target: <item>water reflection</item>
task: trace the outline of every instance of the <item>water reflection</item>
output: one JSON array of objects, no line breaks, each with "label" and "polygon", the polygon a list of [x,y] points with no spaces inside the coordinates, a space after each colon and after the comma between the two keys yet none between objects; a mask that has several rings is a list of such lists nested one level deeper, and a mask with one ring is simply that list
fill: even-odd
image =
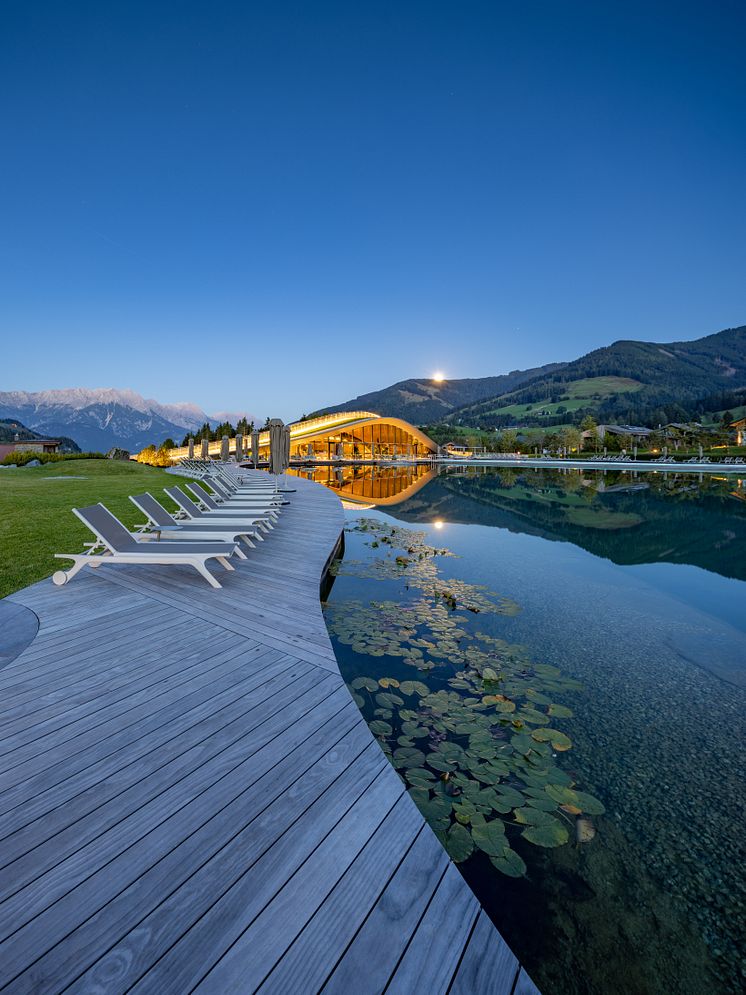
[{"label": "water reflection", "polygon": [[567,541],[619,564],[672,563],[690,564],[725,576],[746,580],[746,480],[735,476],[657,472],[471,467],[432,468],[424,465],[401,467],[324,467],[297,472],[330,488],[351,505],[389,508],[401,520],[433,524],[441,522],[488,525],[552,540]]},{"label": "water reflection", "polygon": [[[458,625],[524,648],[532,660],[546,662],[584,684],[565,727],[575,746],[560,760],[574,779],[606,804],[594,845],[526,853],[528,878],[495,880],[487,861],[476,856],[462,867],[483,904],[547,994],[738,991],[740,982],[738,948],[746,898],[741,750],[746,698],[746,561],[746,495],[743,478],[709,475],[456,467],[409,483],[398,468],[387,468],[387,507],[366,514],[396,525],[399,519],[423,528],[432,544],[447,547],[457,555],[437,562],[451,582],[482,583],[521,604],[520,614],[464,614]],[[331,634],[345,679],[414,676],[439,692],[452,650],[449,645],[419,648],[433,657],[433,670],[414,668],[388,645],[371,647],[353,638],[363,630],[345,608],[353,600],[380,613],[380,602],[406,598],[378,567],[370,575],[341,573],[330,596],[331,610],[347,621],[353,641]],[[400,554],[356,531],[348,535],[347,558],[353,561]],[[333,481],[351,487],[360,474],[350,467]],[[370,489],[362,500],[374,506],[379,500]]]},{"label": "water reflection", "polygon": [[437,471],[430,465],[418,464],[398,467],[362,466],[320,466],[309,469],[292,469],[287,472],[322,484],[337,493],[342,500],[356,506],[376,507],[397,505],[412,497],[423,487],[437,476]]}]

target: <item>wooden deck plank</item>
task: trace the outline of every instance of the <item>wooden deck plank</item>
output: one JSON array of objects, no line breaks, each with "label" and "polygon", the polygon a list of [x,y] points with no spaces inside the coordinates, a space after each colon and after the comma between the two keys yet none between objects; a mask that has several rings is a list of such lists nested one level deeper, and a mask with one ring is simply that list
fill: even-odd
[{"label": "wooden deck plank", "polygon": [[[155,791],[160,792],[165,785],[163,772],[171,762],[190,750],[207,750],[212,738],[235,723],[245,721],[247,713],[262,703],[266,704],[279,690],[293,690],[295,678],[301,674],[296,665],[296,674],[281,661],[261,671],[262,680],[247,688],[234,685],[231,689],[231,699],[207,721],[195,725],[170,739],[169,743],[151,749],[135,758],[129,758],[126,768],[118,770],[116,778],[105,773],[106,767],[102,764],[93,765],[92,770],[99,779],[94,790],[73,794],[69,784],[65,784],[66,798],[64,804],[38,818],[4,839],[2,849],[2,859],[10,863],[33,849],[32,861],[36,872],[44,858],[43,851],[39,849],[44,841],[56,837],[53,848],[56,858],[62,854],[63,842],[57,835],[68,827],[75,826],[75,837],[78,844],[84,842],[85,828],[80,821],[91,812],[110,802],[139,781],[160,775]],[[11,871],[13,880],[17,884],[20,877],[20,867],[16,862]],[[0,867],[0,899],[3,893],[4,875]]]},{"label": "wooden deck plank", "polygon": [[[24,742],[24,738],[36,738],[44,736],[65,724],[76,723],[91,711],[97,711],[123,700],[131,694],[133,687],[142,688],[153,685],[164,678],[174,665],[178,667],[181,661],[167,658],[155,646],[152,652],[145,655],[138,654],[133,667],[128,659],[124,665],[114,665],[99,677],[58,688],[48,694],[40,693],[35,697],[34,720],[30,723],[24,702],[5,713],[0,729],[0,754],[8,752]],[[207,652],[230,644],[225,633],[219,632],[215,637],[196,646],[194,637],[188,635],[172,641],[174,648],[193,658],[199,653],[203,660]]]},{"label": "wooden deck plank", "polygon": [[239,654],[234,648],[211,659],[202,671],[190,668],[185,683],[171,692],[153,696],[147,707],[140,712],[134,726],[119,724],[92,748],[79,750],[44,767],[12,788],[0,793],[0,802],[3,808],[0,838],[55,808],[98,782],[111,776],[139,757],[180,737],[195,724],[206,721],[236,698],[237,689],[251,691],[252,682],[262,679],[268,665],[287,659],[275,651],[258,649],[251,654],[252,674],[246,674],[247,655]]},{"label": "wooden deck plank", "polygon": [[451,988],[451,995],[470,995],[475,992],[485,995],[512,995],[519,969],[519,962],[502,938],[495,935],[495,930],[485,912],[481,910],[478,919],[463,956]]},{"label": "wooden deck plank", "polygon": [[[228,899],[223,898],[236,881],[248,877],[254,881],[257,866],[277,840],[289,831],[316,798],[323,797],[331,808],[346,798],[349,805],[383,766],[351,709],[347,708],[333,723],[340,723],[338,741],[329,751],[330,725],[324,725],[300,747],[260,779],[200,831],[180,845],[132,886],[144,915],[137,929],[119,930],[122,939],[93,966],[73,989],[80,992],[96,991],[103,978],[114,977],[122,989],[136,982],[222,899],[224,912]],[[113,915],[130,916],[133,904],[131,892],[114,905]],[[155,981],[142,982],[143,989],[155,988]],[[107,907],[102,914],[110,916],[113,912]]]},{"label": "wooden deck plank", "polygon": [[382,893],[350,945],[341,953],[341,958],[321,990],[326,993],[348,993],[357,989],[361,978],[365,978],[370,991],[383,992],[449,864],[448,858],[426,826],[422,831]]},{"label": "wooden deck plank", "polygon": [[[298,936],[284,936],[281,943],[276,942],[264,949],[251,967],[252,972],[261,965],[264,975],[258,973],[257,991],[318,991],[333,970],[342,950],[354,938],[370,908],[374,906],[384,888],[423,828],[415,809],[397,807],[396,818],[387,817],[313,914]],[[328,936],[335,936],[335,945],[327,943]]]},{"label": "wooden deck plank", "polygon": [[[320,724],[310,715],[302,722],[304,737],[274,766],[268,756],[258,758],[249,778],[233,799],[170,849],[163,844],[169,827],[160,827],[139,843],[125,864],[131,880],[110,900],[102,904],[96,881],[84,884],[84,896],[90,894],[94,901],[88,918],[62,943],[54,946],[12,985],[20,990],[51,991],[63,981],[74,982],[76,991],[101,991],[102,983],[123,990],[136,981],[200,914],[200,909],[214,901],[231,884],[231,875],[248,869],[309,805],[311,800],[341,777],[340,791],[345,792],[363,769],[354,762],[367,750],[367,763],[381,763],[361,729],[360,718],[348,702],[343,709]],[[62,912],[80,905],[81,894],[65,897]],[[188,900],[189,891],[195,891],[195,900]],[[329,723],[334,723],[335,733],[330,732]]]},{"label": "wooden deck plank", "polygon": [[[169,765],[170,771],[162,773],[163,785],[141,781],[115,800],[116,804],[95,811],[84,835],[78,825],[54,840],[63,859],[22,887],[0,904],[0,941],[10,936],[11,932],[32,919],[100,867],[104,866],[157,825],[220,783],[220,792],[225,789],[222,779],[243,767],[243,774],[253,755],[288,730],[288,722],[317,707],[330,696],[328,682],[314,682],[312,675],[298,679],[305,682],[305,689],[296,700],[297,710],[284,708],[284,699],[276,694],[269,718],[262,714],[260,706],[256,706],[255,725],[239,723],[217,733],[210,741],[207,760],[199,748],[181,755]],[[15,863],[8,868],[11,878]],[[0,942],[0,962],[4,945]]]},{"label": "wooden deck plank", "polygon": [[182,992],[198,986],[204,991],[410,991],[510,991],[500,986],[510,974],[523,995],[537,993],[423,820],[375,742],[340,677],[319,604],[320,573],[339,537],[344,517],[335,495],[301,479],[275,527],[231,573],[216,572],[224,586],[213,592],[193,570],[102,566],[60,589],[45,581],[13,595],[10,603],[34,610],[41,623],[36,638],[0,671],[0,983],[14,992]]},{"label": "wooden deck plank", "polygon": [[[95,726],[76,735],[73,728],[70,737],[50,750],[34,755],[22,763],[0,772],[0,805],[4,805],[6,796],[14,797],[14,790],[22,790],[24,784],[34,785],[37,777],[44,779],[50,774],[56,774],[63,765],[74,764],[65,768],[66,773],[98,761],[108,755],[108,747],[113,743],[129,742],[141,733],[141,724],[192,688],[201,677],[235,658],[235,650],[223,651],[218,655],[200,656],[198,650],[196,660],[186,655],[182,661],[185,666],[171,673],[151,688],[146,700],[118,716],[116,723]],[[251,651],[251,659],[263,658],[262,647],[256,647]],[[240,667],[242,662],[235,660]]]},{"label": "wooden deck plank", "polygon": [[[242,875],[167,955],[157,963],[134,990],[157,990],[166,995],[176,995],[197,985],[275,896],[284,884],[332,833],[336,846],[343,846],[346,837],[359,849],[361,835],[367,837],[371,832],[371,819],[376,826],[397,799],[389,779],[384,776],[385,768],[374,755],[364,754],[369,770],[358,777],[356,787],[346,786],[345,790],[333,787],[313,803],[294,824],[262,856],[253,866],[251,875]],[[199,961],[184,955],[186,946],[192,950],[197,946],[205,952]],[[221,990],[219,981],[218,988],[207,982],[207,990]],[[283,929],[278,920],[275,928]]]},{"label": "wooden deck plank", "polygon": [[539,990],[527,973],[525,969],[521,968],[513,991],[513,995],[540,995]]},{"label": "wooden deck plank", "polygon": [[[450,864],[439,884],[403,956],[399,962],[387,990],[394,995],[406,995],[413,991],[425,991],[434,995],[445,995],[458,966],[462,950],[466,944],[479,911],[479,904],[469,889],[464,887],[464,881],[454,864]],[[443,934],[448,934],[450,942],[446,945],[442,941]]]},{"label": "wooden deck plank", "polygon": [[[155,673],[146,678],[129,694],[98,711],[88,712],[76,722],[53,729],[27,742],[25,737],[14,749],[5,751],[2,756],[10,783],[17,783],[20,769],[24,778],[30,769],[47,762],[43,757],[50,753],[59,758],[58,750],[66,748],[71,741],[75,740],[74,748],[79,749],[85,743],[95,741],[108,734],[113,720],[128,716],[140,706],[149,704],[153,694],[158,693],[160,684],[167,684],[169,689],[185,680],[182,663],[192,654],[199,654],[199,648],[192,647],[188,654],[185,647],[182,656],[169,662],[165,676]],[[177,650],[192,644],[188,638],[184,643],[178,643]],[[7,783],[5,776],[0,776],[0,791]],[[209,651],[204,646],[202,652],[203,659]]]}]

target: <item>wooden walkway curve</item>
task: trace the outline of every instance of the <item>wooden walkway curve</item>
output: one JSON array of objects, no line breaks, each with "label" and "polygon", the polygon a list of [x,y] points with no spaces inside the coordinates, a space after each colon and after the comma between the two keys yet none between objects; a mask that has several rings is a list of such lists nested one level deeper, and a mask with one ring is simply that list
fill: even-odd
[{"label": "wooden walkway curve", "polygon": [[174,993],[438,992],[508,995],[537,992],[414,806],[364,723],[338,671],[318,600],[320,574],[344,526],[339,499],[320,486],[300,479],[278,528],[214,591],[188,569],[112,567],[85,571],[62,589],[42,581],[7,600],[35,611],[41,626],[33,642],[0,671],[0,990],[9,992]]}]

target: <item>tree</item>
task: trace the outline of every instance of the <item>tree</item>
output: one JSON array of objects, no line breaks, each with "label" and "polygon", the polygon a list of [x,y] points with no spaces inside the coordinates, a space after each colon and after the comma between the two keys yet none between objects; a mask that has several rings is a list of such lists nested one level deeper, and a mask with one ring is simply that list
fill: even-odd
[{"label": "tree", "polygon": [[176,444],[174,440],[170,437],[163,441],[160,447],[162,449],[171,449],[176,448]]},{"label": "tree", "polygon": [[517,441],[517,432],[513,430],[508,429],[499,434],[499,451],[504,452],[512,452],[516,451]]},{"label": "tree", "polygon": [[606,432],[603,440],[605,448],[610,451],[618,451],[621,449],[620,438],[617,434]]},{"label": "tree", "polygon": [[732,412],[730,410],[726,410],[723,414],[721,420],[721,424],[722,428],[727,429],[731,426],[730,425],[734,420]]},{"label": "tree", "polygon": [[587,437],[585,448],[593,448],[597,450],[599,441],[598,434],[598,426],[596,421],[591,414],[587,414],[582,420],[580,424],[580,428],[582,432],[593,433]]},{"label": "tree", "polygon": [[579,450],[581,442],[581,434],[579,430],[572,426],[570,426],[563,429],[560,434],[561,443],[567,450]]}]

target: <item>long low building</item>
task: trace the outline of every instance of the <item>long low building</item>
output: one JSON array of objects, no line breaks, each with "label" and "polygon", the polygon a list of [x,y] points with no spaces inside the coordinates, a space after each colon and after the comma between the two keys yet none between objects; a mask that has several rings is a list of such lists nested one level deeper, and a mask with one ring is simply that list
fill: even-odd
[{"label": "long low building", "polygon": [[[436,443],[414,426],[401,419],[381,416],[373,412],[358,411],[332,414],[290,424],[291,459],[304,459],[320,461],[336,459],[355,460],[378,460],[399,457],[418,459],[434,455],[437,451]],[[269,458],[269,432],[259,432],[259,460]],[[170,451],[171,458],[176,461],[189,455],[189,447],[179,447]],[[223,443],[219,440],[208,444],[207,455],[220,456]],[[242,438],[242,450],[245,455],[250,444],[250,438]],[[236,437],[229,440],[229,453],[235,455]],[[202,449],[199,443],[195,445],[195,455],[201,455]]]}]

